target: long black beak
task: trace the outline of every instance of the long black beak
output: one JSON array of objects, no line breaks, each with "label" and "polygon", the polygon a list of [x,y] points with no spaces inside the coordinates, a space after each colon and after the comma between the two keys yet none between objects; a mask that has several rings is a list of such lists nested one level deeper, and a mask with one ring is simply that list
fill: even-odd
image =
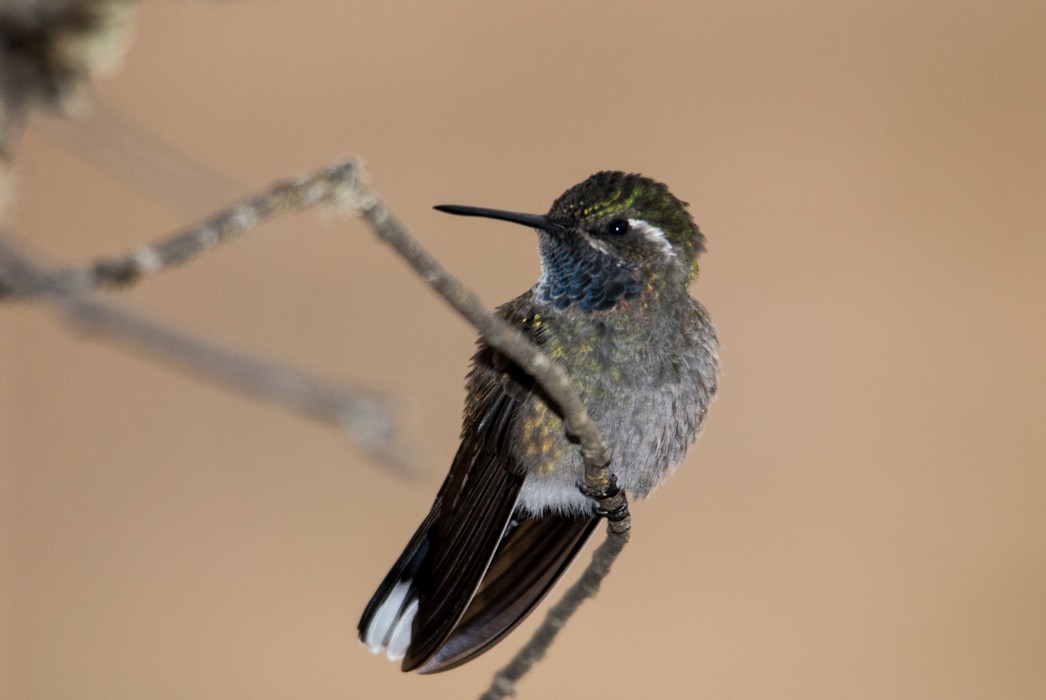
[{"label": "long black beak", "polygon": [[549,232],[564,232],[565,227],[551,220],[547,216],[514,212],[485,208],[457,205],[436,205],[435,209],[443,212],[457,215],[489,218],[511,222]]}]

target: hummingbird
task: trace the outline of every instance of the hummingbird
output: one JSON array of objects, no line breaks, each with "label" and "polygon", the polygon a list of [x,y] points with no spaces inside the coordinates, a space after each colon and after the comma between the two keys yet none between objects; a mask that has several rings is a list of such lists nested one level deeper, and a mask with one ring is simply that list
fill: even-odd
[{"label": "hummingbird", "polygon": [[[699,433],[717,387],[719,360],[717,335],[707,312],[687,291],[696,277],[705,239],[686,207],[665,185],[638,174],[602,170],[564,192],[544,215],[445,204],[434,208],[450,214],[491,218],[536,229],[542,274],[530,290],[496,309],[498,314],[532,340],[570,375],[586,408],[613,452],[609,470],[630,498],[645,498],[676,468]],[[402,662],[401,670],[434,673],[454,668],[490,649],[527,617],[558,580],[592,534],[601,517],[579,486],[585,472],[579,450],[565,433],[560,410],[517,365],[480,340],[468,376],[460,446],[431,509],[367,605],[358,627],[361,642],[372,651]]]}]

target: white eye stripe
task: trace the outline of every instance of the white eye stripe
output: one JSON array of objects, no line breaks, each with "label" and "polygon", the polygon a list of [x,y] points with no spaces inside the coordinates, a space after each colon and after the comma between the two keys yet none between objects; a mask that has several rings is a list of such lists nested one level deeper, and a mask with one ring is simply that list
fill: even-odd
[{"label": "white eye stripe", "polygon": [[631,227],[642,235],[648,240],[658,246],[667,259],[672,259],[676,257],[675,251],[667,239],[665,232],[661,229],[645,221],[637,219],[629,219],[628,221]]},{"label": "white eye stripe", "polygon": [[609,255],[612,254],[610,248],[604,241],[597,239],[586,233],[584,237],[589,246],[601,253],[605,255]]}]

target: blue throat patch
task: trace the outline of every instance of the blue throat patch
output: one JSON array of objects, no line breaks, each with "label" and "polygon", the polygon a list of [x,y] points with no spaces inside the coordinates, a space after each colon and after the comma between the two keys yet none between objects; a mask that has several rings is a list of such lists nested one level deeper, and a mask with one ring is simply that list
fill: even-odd
[{"label": "blue throat patch", "polygon": [[614,307],[620,299],[630,300],[639,296],[643,285],[633,274],[633,270],[619,258],[601,253],[582,239],[554,240],[543,239],[540,246],[543,268],[543,275],[538,288],[539,300],[552,303],[557,309],[565,309],[574,303],[584,312],[607,310]]}]

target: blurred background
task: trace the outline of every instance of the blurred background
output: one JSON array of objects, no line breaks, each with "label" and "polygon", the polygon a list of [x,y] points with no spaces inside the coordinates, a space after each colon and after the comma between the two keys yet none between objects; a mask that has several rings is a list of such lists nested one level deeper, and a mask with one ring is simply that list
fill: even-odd
[{"label": "blurred background", "polygon": [[[493,305],[528,289],[539,273],[534,237],[513,227],[443,216],[429,207],[448,202],[543,212],[560,192],[598,169],[636,170],[665,182],[690,206],[709,243],[693,293],[709,308],[722,336],[724,377],[703,436],[678,474],[650,500],[634,505],[634,537],[596,600],[588,602],[520,690],[523,699],[591,695],[706,698],[1040,698],[1046,696],[1046,242],[1046,5],[1039,2],[574,2],[457,2],[144,2],[120,70],[92,82],[78,122],[35,117],[17,143],[3,220],[23,244],[51,263],[81,263],[153,240],[281,178],[362,153],[379,192],[428,247]],[[127,349],[77,333],[43,305],[0,305],[0,478],[2,523],[0,696],[14,698],[460,698],[477,696],[544,612],[486,656],[446,675],[408,676],[356,643],[357,616],[429,506],[457,444],[463,380],[475,336],[360,224],[310,213],[280,220],[187,266],[148,281],[117,299],[214,340],[398,397],[424,473],[408,480],[375,465],[333,430],[193,379]]]}]

